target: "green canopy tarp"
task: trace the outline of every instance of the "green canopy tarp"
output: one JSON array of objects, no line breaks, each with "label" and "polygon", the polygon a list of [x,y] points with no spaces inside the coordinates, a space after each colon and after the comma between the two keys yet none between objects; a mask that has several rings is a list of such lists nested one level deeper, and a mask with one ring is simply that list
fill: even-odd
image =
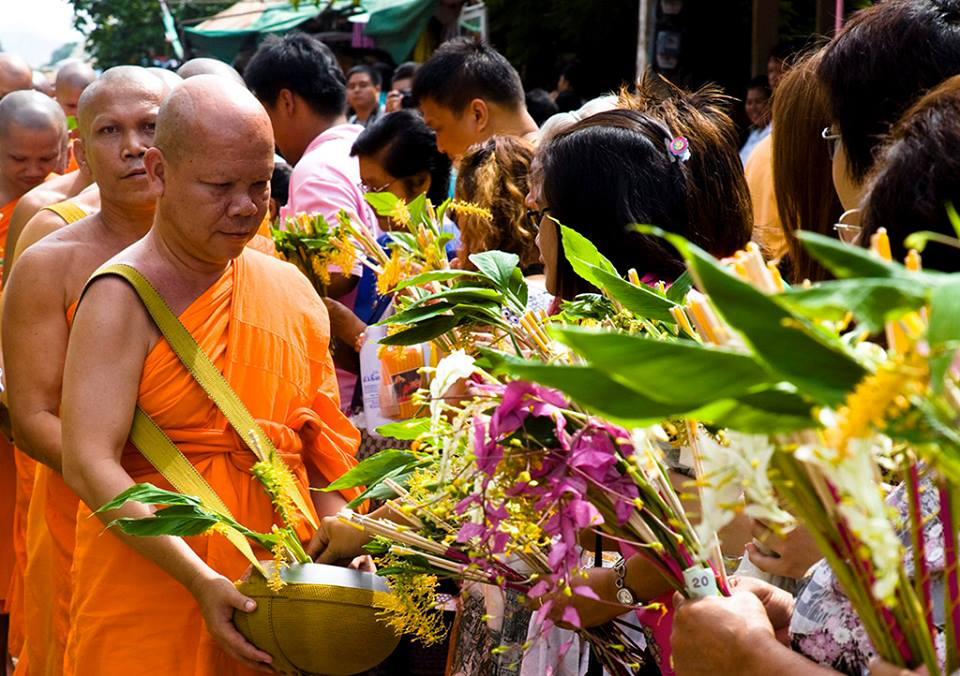
[{"label": "green canopy tarp", "polygon": [[[352,0],[322,0],[318,3],[308,0],[301,0],[299,8],[295,9],[288,3],[263,5],[255,2],[243,2],[194,27],[185,30],[195,50],[230,62],[245,45],[263,35],[286,32],[326,11],[363,10],[370,15],[363,33],[374,39],[378,47],[388,52],[397,63],[406,59],[412,51],[434,10],[436,0],[361,0],[359,6]],[[263,10],[252,10],[259,5]],[[243,20],[246,15],[250,21]]]}]

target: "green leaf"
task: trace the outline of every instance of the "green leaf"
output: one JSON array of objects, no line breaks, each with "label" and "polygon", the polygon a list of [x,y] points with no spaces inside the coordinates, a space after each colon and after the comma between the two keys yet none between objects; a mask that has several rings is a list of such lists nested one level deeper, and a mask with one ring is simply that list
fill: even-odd
[{"label": "green leaf", "polygon": [[325,493],[360,486],[370,486],[382,480],[384,476],[395,470],[417,462],[418,458],[408,451],[396,450],[383,450],[367,458],[321,490]]},{"label": "green leaf", "polygon": [[400,282],[394,289],[397,291],[410,287],[423,285],[435,281],[446,281],[454,279],[472,277],[478,277],[479,275],[471,271],[463,270],[433,270],[406,279]]},{"label": "green leaf", "polygon": [[184,505],[200,507],[201,502],[198,498],[159,488],[149,483],[139,483],[123,491],[113,499],[98,509],[97,514],[118,509],[128,502],[136,502],[149,505]]},{"label": "green leaf", "polygon": [[[773,296],[768,296],[723,269],[712,256],[679,236],[646,226],[636,226],[642,232],[662,236],[672,243],[684,257],[698,284],[730,326],[739,331],[753,350],[770,368],[805,394],[829,405],[841,404],[847,392],[851,391],[868,372],[843,347],[838,339],[829,339],[811,326],[808,321],[791,313]],[[821,236],[816,242],[835,242]]]},{"label": "green leaf", "polygon": [[908,249],[915,249],[919,252],[923,252],[928,242],[934,242],[955,248],[960,250],[960,240],[932,231],[919,231],[911,234],[904,240],[904,246]]},{"label": "green leaf", "polygon": [[600,286],[591,275],[590,266],[595,267],[619,277],[619,273],[610,261],[598,251],[594,244],[582,235],[574,230],[558,223],[561,235],[563,249],[565,256],[570,263],[576,273],[596,286]]},{"label": "green leaf", "polygon": [[378,193],[365,193],[364,198],[374,209],[379,216],[387,216],[391,214],[397,203],[401,201],[399,197],[389,192],[380,192]]},{"label": "green leaf", "polygon": [[394,423],[391,423],[377,427],[375,431],[381,436],[388,437],[400,440],[415,440],[421,436],[430,432],[431,428],[431,420],[428,416],[421,418],[416,418]]},{"label": "green leaf", "polygon": [[847,279],[822,282],[809,289],[796,288],[777,296],[778,301],[794,312],[812,318],[841,321],[850,311],[862,327],[873,333],[882,330],[884,322],[920,308],[926,304],[929,288],[920,278],[898,277],[881,278]]},{"label": "green leaf", "polygon": [[591,365],[622,384],[649,397],[674,407],[689,409],[702,406],[712,401],[738,395],[758,386],[776,382],[767,371],[750,356],[689,341],[654,340],[644,336],[623,334],[608,331],[598,332],[579,329],[566,329],[554,328],[551,332],[556,338],[573,349]]},{"label": "green leaf", "polygon": [[623,279],[616,275],[590,265],[590,272],[596,281],[595,285],[604,290],[609,296],[617,301],[626,309],[640,318],[657,320],[663,322],[676,323],[669,310],[677,304],[644,285],[637,286]]},{"label": "green leaf", "polygon": [[474,264],[479,272],[492,282],[500,290],[504,292],[507,288],[511,277],[519,262],[519,256],[515,254],[494,250],[469,255],[470,262]]},{"label": "green leaf", "polygon": [[393,469],[382,477],[381,481],[369,487],[355,499],[350,502],[347,506],[352,509],[369,499],[374,500],[382,500],[391,499],[397,497],[397,493],[392,490],[383,480],[389,478],[405,488],[406,484],[413,472],[409,466],[403,466]]},{"label": "green leaf", "polygon": [[482,287],[456,287],[452,289],[423,297],[412,303],[407,307],[414,307],[429,303],[444,301],[454,304],[465,303],[491,301],[499,301],[502,295],[497,291],[493,289]]},{"label": "green leaf", "polygon": [[380,340],[380,345],[413,345],[429,341],[448,332],[458,325],[460,319],[456,316],[440,315],[426,320],[406,330],[385,337]]},{"label": "green leaf", "polygon": [[677,304],[682,303],[693,284],[693,278],[689,270],[685,270],[674,282],[667,290],[666,295],[667,299],[672,301]]},{"label": "green leaf", "polygon": [[885,261],[866,249],[844,243],[834,238],[806,231],[799,231],[797,235],[803,245],[812,256],[840,279],[851,278],[891,277],[905,275],[906,271],[903,266]]},{"label": "green leaf", "polygon": [[941,392],[944,384],[944,378],[960,344],[960,280],[954,279],[934,290],[931,297],[929,317],[928,339],[931,356],[930,360],[931,382],[936,393]]},{"label": "green leaf", "polygon": [[120,518],[110,522],[109,527],[117,527],[124,533],[129,535],[146,537],[159,536],[177,536],[186,537],[204,534],[212,527],[220,522],[219,518],[197,506],[184,504],[170,506],[157,510],[152,517],[138,518]]},{"label": "green leaf", "polygon": [[451,312],[458,307],[450,303],[440,302],[427,305],[417,305],[401,311],[396,314],[386,318],[375,325],[397,325],[414,324],[436,316]]},{"label": "green leaf", "polygon": [[719,400],[690,413],[690,417],[709,423],[747,433],[768,434],[792,432],[818,426],[813,414],[813,405],[798,394],[775,388],[765,388],[730,399]]}]

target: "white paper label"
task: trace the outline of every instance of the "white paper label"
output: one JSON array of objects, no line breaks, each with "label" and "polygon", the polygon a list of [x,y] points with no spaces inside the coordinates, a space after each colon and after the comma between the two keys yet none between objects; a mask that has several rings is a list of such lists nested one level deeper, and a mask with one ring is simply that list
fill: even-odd
[{"label": "white paper label", "polygon": [[693,566],[683,571],[685,586],[688,594],[690,598],[703,598],[711,596],[720,596],[719,592],[714,574],[711,568],[702,566]]}]

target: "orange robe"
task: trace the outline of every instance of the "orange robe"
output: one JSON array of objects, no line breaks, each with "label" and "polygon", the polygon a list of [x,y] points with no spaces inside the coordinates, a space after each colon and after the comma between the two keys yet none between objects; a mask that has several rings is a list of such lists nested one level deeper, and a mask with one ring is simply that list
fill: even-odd
[{"label": "orange robe", "polygon": [[23,613],[24,609],[24,573],[27,561],[26,538],[28,511],[37,463],[20,450],[10,445],[14,461],[16,481],[15,504],[12,521],[14,565],[7,590],[5,608],[10,615],[8,638],[8,650],[11,655],[20,655],[24,641]]},{"label": "orange robe", "polygon": [[13,543],[14,535],[14,514],[15,508],[17,479],[12,445],[0,435],[0,612],[6,612],[7,592],[15,565],[15,560]]},{"label": "orange robe", "polygon": [[20,198],[17,198],[0,207],[0,271],[2,271],[4,259],[4,250],[10,222],[13,212]]},{"label": "orange robe", "polygon": [[[289,464],[305,497],[309,495],[304,459],[308,458],[331,481],[353,466],[360,435],[339,411],[337,382],[329,352],[329,329],[325,308],[305,278],[293,266],[247,249],[218,280],[182,313],[181,321],[219,368]],[[192,596],[160,568],[133,551],[81,506],[78,518],[73,574],[74,590],[65,674],[108,676],[135,673],[204,676],[253,673],[221,652],[203,625],[200,610]],[[140,383],[138,403],[157,423],[216,491],[239,521],[253,530],[268,532],[277,519],[268,496],[249,471],[256,458],[237,437],[219,411],[184,368],[163,339],[146,357]],[[246,561],[223,537],[214,534],[186,540],[212,568],[235,580],[249,567]],[[123,451],[122,464],[135,480],[170,488],[169,483],[130,445]],[[297,530],[305,540],[310,532],[302,522]]]}]

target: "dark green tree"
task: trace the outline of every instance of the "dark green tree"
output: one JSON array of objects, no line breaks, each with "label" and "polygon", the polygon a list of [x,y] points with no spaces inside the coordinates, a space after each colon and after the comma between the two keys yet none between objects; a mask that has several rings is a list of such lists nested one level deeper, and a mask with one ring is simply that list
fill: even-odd
[{"label": "dark green tree", "polygon": [[[159,0],[71,0],[75,9],[75,27],[86,36],[86,48],[96,66],[103,69],[122,64],[149,65],[153,58],[160,56],[173,57],[173,50],[165,40]],[[230,2],[219,4],[189,4],[176,0],[169,0],[168,4],[174,17],[178,21],[212,15],[230,6]]]}]

